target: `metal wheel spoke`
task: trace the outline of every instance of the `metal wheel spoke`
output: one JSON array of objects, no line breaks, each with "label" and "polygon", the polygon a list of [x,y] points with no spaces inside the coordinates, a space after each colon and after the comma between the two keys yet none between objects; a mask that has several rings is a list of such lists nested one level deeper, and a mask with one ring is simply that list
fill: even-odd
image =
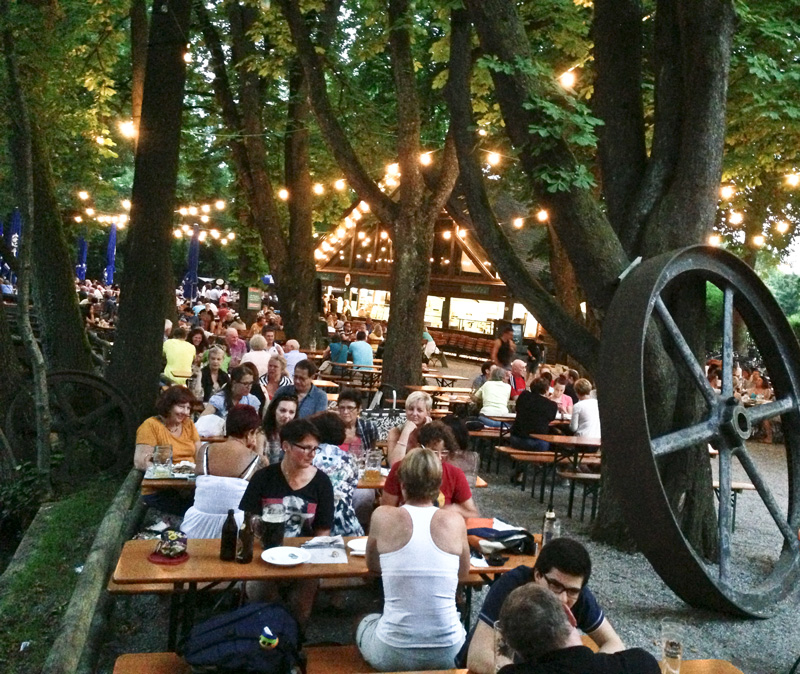
[{"label": "metal wheel spoke", "polygon": [[787,544],[797,550],[798,541],[796,532],[792,531],[786,518],[782,513],[771,491],[758,470],[749,453],[745,447],[741,447],[736,454],[740,462],[782,534]]},{"label": "metal wheel spoke", "polygon": [[722,361],[722,387],[721,391],[723,398],[730,398],[733,394],[733,315],[734,291],[731,286],[726,286],[724,290],[723,307],[723,338]]},{"label": "metal wheel spoke", "polygon": [[661,297],[657,297],[655,304],[655,309],[662,320],[680,355],[687,368],[706,401],[711,407],[717,401],[717,395],[707,379],[703,370],[663,301]]},{"label": "metal wheel spoke", "polygon": [[722,582],[727,582],[730,570],[730,555],[732,514],[731,491],[731,453],[729,449],[722,448],[719,455],[719,479],[718,498],[719,502],[718,517],[719,542],[720,546],[719,561],[719,577]]},{"label": "metal wheel spoke", "polygon": [[706,443],[714,437],[718,431],[717,426],[711,421],[708,421],[661,436],[652,440],[652,452],[657,457],[663,456],[700,443]]},{"label": "metal wheel spoke", "polygon": [[778,400],[753,407],[747,409],[745,413],[752,425],[755,425],[762,421],[775,417],[790,411],[796,408],[795,400],[792,397],[788,396]]}]

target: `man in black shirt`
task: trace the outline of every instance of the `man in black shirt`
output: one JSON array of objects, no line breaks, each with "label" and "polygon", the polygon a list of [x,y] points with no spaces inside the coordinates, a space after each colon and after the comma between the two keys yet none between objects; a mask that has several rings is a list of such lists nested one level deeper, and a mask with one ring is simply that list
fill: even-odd
[{"label": "man in black shirt", "polygon": [[513,591],[504,602],[500,615],[499,628],[504,642],[513,652],[515,664],[511,664],[511,659],[497,654],[497,665],[507,664],[500,669],[500,674],[660,674],[660,667],[655,658],[647,652],[637,648],[624,650],[613,653],[595,653],[583,644],[572,614],[552,592],[533,583],[528,583]]},{"label": "man in black shirt", "polygon": [[514,423],[511,429],[510,442],[512,447],[526,451],[549,451],[549,442],[529,437],[531,433],[540,434],[551,434],[552,430],[549,425],[555,418],[558,411],[558,404],[546,397],[549,387],[549,380],[542,377],[533,381],[530,386],[530,391],[525,391],[518,396],[516,404],[516,415]]}]

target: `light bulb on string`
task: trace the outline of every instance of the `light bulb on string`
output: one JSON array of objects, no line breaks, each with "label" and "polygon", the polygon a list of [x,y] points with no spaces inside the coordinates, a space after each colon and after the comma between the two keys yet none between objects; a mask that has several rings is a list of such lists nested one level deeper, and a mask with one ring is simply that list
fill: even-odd
[{"label": "light bulb on string", "polygon": [[200,218],[201,222],[204,223],[204,224],[209,222],[210,220],[209,216],[207,215],[202,215]]},{"label": "light bulb on string", "polygon": [[226,206],[226,204],[224,200],[217,200],[215,203],[215,208],[218,210],[224,210]]},{"label": "light bulb on string", "polygon": [[130,210],[132,205],[130,200],[124,199],[121,203],[122,207],[126,210]]},{"label": "light bulb on string", "polygon": [[800,174],[795,173],[787,175],[786,180],[789,186],[796,187],[800,185]]},{"label": "light bulb on string", "polygon": [[431,153],[427,152],[426,153],[422,153],[420,156],[420,162],[423,166],[427,166],[431,165],[432,161]]},{"label": "light bulb on string", "polygon": [[577,78],[574,72],[570,69],[561,74],[558,79],[562,87],[569,89],[573,89],[577,81]]},{"label": "light bulb on string", "polygon": [[193,216],[197,215],[198,211],[197,207],[195,206],[190,206],[188,209],[188,213]]},{"label": "light bulb on string", "polygon": [[512,224],[513,224],[514,228],[519,229],[523,227],[524,223],[524,219],[520,217],[518,217],[513,220]]},{"label": "light bulb on string", "polygon": [[728,218],[730,224],[734,225],[738,225],[742,223],[744,219],[743,213],[735,211],[731,211]]},{"label": "light bulb on string", "polygon": [[118,125],[121,134],[126,138],[134,138],[137,134],[136,127],[133,121],[129,120],[121,121]]},{"label": "light bulb on string", "polygon": [[205,204],[201,205],[201,211],[204,213],[209,213],[211,209],[211,206],[208,204]]},{"label": "light bulb on string", "polygon": [[78,194],[79,199],[83,201],[88,200],[90,194],[86,191],[79,191]]},{"label": "light bulb on string", "polygon": [[536,216],[537,220],[542,223],[546,222],[548,220],[549,216],[548,212],[544,209],[540,209],[537,213]]},{"label": "light bulb on string", "polygon": [[709,245],[716,247],[720,245],[721,243],[721,236],[717,234],[712,234],[711,236],[710,234],[708,241]]},{"label": "light bulb on string", "polygon": [[280,188],[278,192],[278,196],[281,200],[285,201],[289,199],[289,191],[285,188]]},{"label": "light bulb on string", "polygon": [[765,245],[765,238],[764,236],[759,234],[752,237],[752,243],[757,247],[761,247]]},{"label": "light bulb on string", "polygon": [[180,207],[179,210],[180,215],[185,216],[189,214],[188,208],[184,207]]},{"label": "light bulb on string", "polygon": [[322,195],[324,192],[324,186],[320,183],[316,183],[313,187],[313,192],[318,195]]},{"label": "light bulb on string", "polygon": [[487,157],[487,163],[491,166],[497,166],[500,162],[500,155],[496,152],[490,152]]},{"label": "light bulb on string", "polygon": [[789,223],[786,221],[779,221],[776,225],[776,227],[777,231],[781,234],[785,234],[789,229]]},{"label": "light bulb on string", "polygon": [[726,200],[730,200],[735,194],[735,188],[731,185],[723,185],[720,190],[720,195],[722,199]]},{"label": "light bulb on string", "polygon": [[334,188],[338,191],[342,191],[346,188],[346,184],[344,180],[343,179],[339,179],[334,182]]}]

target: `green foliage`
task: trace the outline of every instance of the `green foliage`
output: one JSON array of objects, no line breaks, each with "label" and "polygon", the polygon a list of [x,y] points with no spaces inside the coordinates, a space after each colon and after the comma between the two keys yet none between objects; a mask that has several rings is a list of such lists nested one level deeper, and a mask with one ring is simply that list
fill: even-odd
[{"label": "green foliage", "polygon": [[35,466],[26,462],[15,467],[15,474],[13,479],[5,481],[0,487],[0,537],[5,541],[13,540],[18,541],[34,517],[44,494],[44,485]]},{"label": "green foliage", "polygon": [[[98,526],[119,487],[119,482],[107,480],[94,481],[78,492],[50,505],[43,526],[39,531],[31,553],[21,571],[14,575],[0,600],[0,623],[4,627],[0,633],[0,669],[7,674],[40,671],[58,630],[63,612],[70,599],[78,578],[75,568],[83,564]],[[22,641],[31,641],[29,650],[20,653],[19,646]]]}]

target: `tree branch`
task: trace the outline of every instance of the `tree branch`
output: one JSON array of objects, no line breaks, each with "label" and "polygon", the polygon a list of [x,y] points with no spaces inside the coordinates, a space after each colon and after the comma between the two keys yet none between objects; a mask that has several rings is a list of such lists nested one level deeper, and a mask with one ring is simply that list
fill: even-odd
[{"label": "tree branch", "polygon": [[323,135],[335,158],[353,189],[368,203],[375,214],[385,222],[390,223],[396,219],[397,206],[389,197],[385,195],[363,167],[338,120],[329,98],[322,62],[311,39],[298,5],[294,0],[277,0],[288,23],[294,44],[308,79],[309,94],[314,112]]},{"label": "tree branch", "polygon": [[[470,64],[469,31],[454,30],[451,46],[450,78],[446,93],[451,113],[451,124],[460,166],[461,199],[465,201],[476,231],[493,264],[513,293],[540,319],[547,329],[572,355],[589,369],[594,371],[599,346],[597,341],[586,329],[571,318],[555,300],[525,268],[509,240],[496,221],[485,190],[479,165],[474,157],[472,129],[473,125],[470,91]],[[452,197],[447,206],[448,211],[457,222],[466,220],[462,206]],[[453,24],[467,20],[464,10],[456,10],[453,14]]]},{"label": "tree branch", "polygon": [[642,35],[642,9],[640,0],[596,0],[594,7],[593,35],[596,72],[593,97],[594,111],[605,124],[598,129],[598,151],[602,180],[602,188],[610,222],[630,255],[631,250],[624,244],[635,238],[630,229],[637,225],[628,218],[632,196],[639,188],[647,162],[641,83]]}]

